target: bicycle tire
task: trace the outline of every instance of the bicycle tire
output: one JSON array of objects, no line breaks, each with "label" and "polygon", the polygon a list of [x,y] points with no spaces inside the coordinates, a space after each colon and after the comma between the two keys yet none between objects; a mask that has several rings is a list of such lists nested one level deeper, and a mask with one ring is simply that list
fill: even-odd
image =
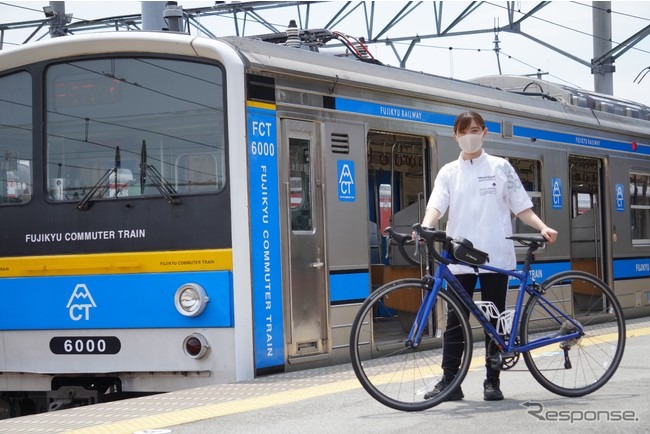
[{"label": "bicycle tire", "polygon": [[[522,316],[521,341],[524,345],[544,335],[563,333],[570,327],[567,321],[559,322],[552,318],[549,305],[554,306],[581,324],[585,334],[577,339],[559,342],[523,354],[526,365],[533,376],[545,389],[562,396],[573,397],[583,396],[597,390],[607,383],[618,367],[623,355],[625,344],[625,323],[622,309],[614,293],[604,282],[590,274],[579,271],[570,270],[553,275],[544,282],[540,291],[549,302],[545,302],[538,296],[533,296],[527,301]],[[566,365],[564,346],[569,358],[570,366]]]},{"label": "bicycle tire", "polygon": [[420,345],[415,349],[408,347],[406,343],[413,319],[406,324],[402,317],[414,318],[414,312],[420,308],[424,294],[430,289],[419,279],[403,279],[385,285],[374,291],[362,304],[352,325],[350,340],[350,351],[351,361],[355,374],[365,390],[377,401],[393,409],[404,411],[420,411],[433,407],[446,400],[462,382],[469,369],[472,352],[472,337],[469,322],[465,315],[460,315],[461,340],[458,344],[464,346],[459,372],[444,391],[430,399],[423,398],[442,378],[442,342],[448,313],[460,311],[461,304],[454,294],[441,290],[434,304]]}]

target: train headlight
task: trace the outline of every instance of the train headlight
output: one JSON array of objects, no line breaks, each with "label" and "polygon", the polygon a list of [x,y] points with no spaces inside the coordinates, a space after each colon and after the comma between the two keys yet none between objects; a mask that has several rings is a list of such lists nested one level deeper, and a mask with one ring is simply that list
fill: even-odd
[{"label": "train headlight", "polygon": [[185,338],[183,342],[183,348],[185,353],[192,358],[199,359],[205,356],[209,348],[208,343],[206,339],[202,334],[198,333],[193,333]]},{"label": "train headlight", "polygon": [[186,283],[177,289],[174,297],[175,307],[180,314],[191,317],[200,315],[205,309],[209,300],[206,292],[202,286],[194,283]]}]

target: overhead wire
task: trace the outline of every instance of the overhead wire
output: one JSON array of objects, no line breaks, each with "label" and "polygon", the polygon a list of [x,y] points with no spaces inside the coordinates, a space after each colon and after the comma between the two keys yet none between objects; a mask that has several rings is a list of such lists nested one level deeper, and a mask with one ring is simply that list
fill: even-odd
[{"label": "overhead wire", "polygon": [[[593,39],[595,36],[588,32],[577,29],[571,26],[565,25],[540,17],[539,14],[532,14],[527,18],[539,21],[570,32],[586,36]],[[495,48],[469,48],[454,46],[445,46],[444,49],[449,51],[450,53],[454,51],[471,50],[479,52],[483,51],[491,53],[495,52]],[[614,15],[646,21],[650,21],[650,18],[647,18],[632,14],[619,12],[615,10],[617,4],[613,3],[613,9],[608,11]],[[4,5],[42,13],[40,10],[5,2],[0,2],[0,5]],[[595,5],[582,3],[583,2],[574,1],[570,3],[580,6],[590,8],[593,10],[605,10]],[[511,55],[507,55],[509,59],[514,60],[523,65],[527,65],[537,71],[541,69],[528,64],[524,61],[516,58]],[[487,5],[492,6],[501,10],[510,9],[502,5],[495,2],[483,2]],[[637,52],[650,54],[650,51],[634,46],[630,48]],[[273,24],[278,28],[282,28],[286,27],[286,23],[282,24]],[[569,83],[569,82],[556,76],[548,74],[564,82]],[[519,7],[519,9],[514,10],[515,13],[524,14]],[[427,47],[427,44],[420,43],[419,46]],[[234,17],[240,21],[245,20],[240,17]],[[215,18],[225,18],[227,17],[219,15]],[[433,45],[432,48],[444,48]],[[83,20],[80,18],[74,17],[75,20]],[[501,46],[499,52],[504,53]],[[391,43],[398,44],[397,40]],[[272,24],[274,20],[267,21]]]},{"label": "overhead wire", "polygon": [[614,9],[606,9],[596,6],[592,3],[590,4],[586,4],[575,1],[571,1],[571,3],[582,6],[603,11],[606,11],[616,15],[619,15],[631,18],[634,18],[650,22],[650,18],[647,18],[636,15],[629,14],[613,10]]},{"label": "overhead wire", "polygon": [[[565,30],[587,36],[593,39],[603,39],[596,36],[594,34],[579,30],[573,27],[568,26],[560,24],[556,22],[545,19],[533,14],[528,17],[528,19],[532,19],[540,21],[545,23],[551,25],[561,28]],[[505,7],[491,2],[486,2],[486,4],[502,9],[506,9]],[[650,54],[650,51],[644,50],[637,47],[631,47],[631,49],[640,51],[646,53]],[[641,17],[635,16],[631,16],[633,18],[637,18],[645,20],[650,21],[650,19],[646,19]],[[582,4],[578,2],[570,2],[583,6],[588,6]],[[621,43],[613,40],[611,42],[617,44]],[[523,15],[523,12],[517,11],[519,13]],[[603,10],[605,9],[599,8],[594,8],[597,9]],[[611,13],[616,13],[612,9]],[[625,15],[629,16],[628,14],[620,14]]]},{"label": "overhead wire", "polygon": [[[650,22],[650,18],[641,17],[641,16],[618,12],[612,9],[605,9],[592,4],[584,4],[573,0],[571,3],[595,10],[605,11],[614,15],[618,15]],[[537,20],[573,32],[588,36],[593,39],[599,39],[604,40],[604,38],[598,37],[596,35],[589,33],[542,18],[536,15],[531,15],[529,18]],[[633,82],[639,84],[647,74],[650,69],[650,66],[641,70]],[[630,49],[643,53],[650,54],[650,51],[635,46],[631,46]],[[549,73],[548,74],[549,76],[562,81],[575,87],[579,87],[562,78]],[[486,3],[499,8],[503,8],[503,6],[489,2]],[[509,55],[509,57],[523,64],[527,65],[526,63]],[[620,45],[621,43],[608,39],[607,41]],[[523,13],[517,10],[518,13]],[[505,54],[501,49],[500,51]]]},{"label": "overhead wire", "polygon": [[14,3],[0,2],[0,5],[12,7],[19,9],[27,10],[40,13],[41,13],[42,15],[43,11],[42,9],[35,9],[28,7],[19,5]]}]

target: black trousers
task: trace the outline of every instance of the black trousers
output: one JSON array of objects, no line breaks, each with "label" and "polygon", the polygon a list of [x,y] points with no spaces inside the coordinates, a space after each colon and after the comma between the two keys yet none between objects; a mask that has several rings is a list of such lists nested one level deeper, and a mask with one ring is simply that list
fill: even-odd
[{"label": "black trousers", "polygon": [[[492,301],[501,313],[505,310],[508,276],[495,273],[482,273],[477,276],[476,274],[460,274],[456,276],[459,281],[470,296],[473,296],[475,286],[478,278],[480,280],[481,298],[484,301]],[[459,324],[459,320],[455,312],[449,311],[446,330],[443,336],[443,358],[442,365],[445,378],[450,381],[458,372],[463,351],[462,334]],[[486,361],[486,376],[498,378],[500,371],[492,369]],[[487,354],[487,348],[491,338],[485,333],[486,356]],[[469,311],[463,307],[465,317],[469,318]],[[492,325],[496,327],[497,319],[491,319]]]}]

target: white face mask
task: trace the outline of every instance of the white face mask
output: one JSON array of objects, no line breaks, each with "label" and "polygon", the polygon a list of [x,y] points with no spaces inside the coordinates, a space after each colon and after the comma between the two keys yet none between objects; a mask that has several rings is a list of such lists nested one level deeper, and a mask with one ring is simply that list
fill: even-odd
[{"label": "white face mask", "polygon": [[464,152],[469,153],[474,153],[481,149],[483,141],[483,137],[482,133],[480,134],[466,134],[458,138],[458,142],[460,147]]}]

